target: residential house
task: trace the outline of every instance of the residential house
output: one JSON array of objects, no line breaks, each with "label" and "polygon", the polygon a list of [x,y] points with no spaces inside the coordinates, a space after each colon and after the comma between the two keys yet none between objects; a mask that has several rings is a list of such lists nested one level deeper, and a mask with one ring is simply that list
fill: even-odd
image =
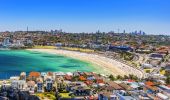
[{"label": "residential house", "polygon": [[23,71],[20,75],[20,80],[26,80],[26,73],[24,72]]},{"label": "residential house", "polygon": [[35,82],[33,81],[28,81],[27,84],[27,89],[29,92],[29,93],[33,94],[35,90]]},{"label": "residential house", "polygon": [[91,92],[91,89],[89,87],[85,86],[74,86],[76,87],[72,87],[72,89],[71,89],[74,95],[77,96],[89,96]]},{"label": "residential house", "polygon": [[124,46],[121,45],[117,46],[111,46],[110,45],[109,50],[114,51],[123,51],[125,52],[129,51],[133,51],[133,49],[129,46]]},{"label": "residential house", "polygon": [[64,80],[59,80],[59,82],[58,80],[56,84],[58,85],[56,85],[58,90],[61,91],[65,89],[68,91],[70,90],[70,86],[67,85]]},{"label": "residential house", "polygon": [[89,80],[88,80],[84,82],[87,86],[91,86],[93,83],[93,81]]},{"label": "residential house", "polygon": [[11,82],[15,80],[19,80],[21,78],[17,76],[13,76],[9,78],[11,79],[10,80]]},{"label": "residential house", "polygon": [[51,78],[47,78],[46,81],[46,91],[50,92],[51,91],[53,90],[53,80]]},{"label": "residential house", "polygon": [[120,100],[138,100],[129,95],[126,91],[122,90],[120,90],[120,91],[116,93],[118,95],[119,99]]},{"label": "residential house", "polygon": [[66,75],[64,76],[65,80],[71,81],[72,80],[72,76],[68,75]]},{"label": "residential house", "polygon": [[153,52],[153,48],[152,47],[141,45],[143,46],[137,47],[135,51],[138,53],[144,53],[148,54],[152,52]]},{"label": "residential house", "polygon": [[162,60],[164,56],[161,54],[157,53],[154,53],[150,54],[150,59],[157,60]]},{"label": "residential house", "polygon": [[170,75],[170,64],[167,64],[165,67],[165,73],[166,75]]},{"label": "residential house", "polygon": [[38,72],[30,72],[29,75],[29,79],[33,81],[36,81],[38,77],[39,79],[41,77],[41,74]]},{"label": "residential house", "polygon": [[119,97],[117,95],[110,92],[104,91],[103,91],[99,93],[98,96],[98,100],[119,100]]},{"label": "residential house", "polygon": [[47,76],[47,73],[45,72],[41,72],[41,77],[43,78],[43,82]]},{"label": "residential house", "polygon": [[125,90],[127,91],[131,91],[133,88],[130,86],[124,83],[120,83],[119,85]]},{"label": "residential house", "polygon": [[60,78],[65,76],[66,74],[62,72],[54,72],[55,77],[54,75],[55,79],[56,81],[58,77],[59,78]]},{"label": "residential house", "polygon": [[14,89],[25,90],[26,88],[26,81],[24,80],[13,80],[11,83],[11,87]]},{"label": "residential house", "polygon": [[156,98],[156,94],[159,93],[159,89],[155,86],[151,85],[147,85],[145,86],[144,86],[143,90],[144,88],[144,90],[150,98],[155,99]]},{"label": "residential house", "polygon": [[142,64],[142,68],[153,68],[153,65],[147,63],[143,63],[145,64]]},{"label": "residential house", "polygon": [[11,84],[7,83],[8,82],[4,80],[1,84],[1,88],[2,90],[6,90],[11,87]]},{"label": "residential house", "polygon": [[113,93],[113,92],[121,90],[124,90],[121,86],[114,82],[112,81],[108,81],[110,82],[106,82],[106,86],[107,85],[104,89],[108,91],[109,92]]},{"label": "residential house", "polygon": [[83,76],[79,76],[79,80],[82,81],[86,81],[86,78]]},{"label": "residential house", "polygon": [[159,85],[158,88],[160,92],[165,94],[166,95],[170,94],[170,87],[163,85]]},{"label": "residential house", "polygon": [[161,93],[157,93],[156,95],[159,99],[164,100],[169,100],[170,98],[166,95]]},{"label": "residential house", "polygon": [[44,92],[44,86],[42,78],[40,78],[37,82],[37,92]]},{"label": "residential house", "polygon": [[162,46],[158,48],[157,47],[155,53],[164,54],[168,54],[169,52],[169,48],[165,46]]},{"label": "residential house", "polygon": [[142,88],[142,87],[139,83],[135,82],[133,82],[129,84],[132,88],[132,90],[141,90]]}]

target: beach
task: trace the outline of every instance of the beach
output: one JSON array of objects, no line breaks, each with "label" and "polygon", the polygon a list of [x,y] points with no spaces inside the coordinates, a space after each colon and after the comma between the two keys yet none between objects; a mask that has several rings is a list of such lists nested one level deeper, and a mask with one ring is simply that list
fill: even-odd
[{"label": "beach", "polygon": [[143,72],[137,69],[120,62],[116,60],[105,57],[100,55],[94,54],[84,53],[82,52],[72,51],[57,49],[27,49],[27,50],[35,52],[40,52],[53,54],[62,55],[67,57],[71,57],[72,58],[77,59],[91,63],[95,65],[100,71],[100,73],[107,74],[107,75],[111,74],[116,75],[114,76],[120,75],[122,76],[131,74],[135,75],[140,78],[144,77],[143,76]]}]

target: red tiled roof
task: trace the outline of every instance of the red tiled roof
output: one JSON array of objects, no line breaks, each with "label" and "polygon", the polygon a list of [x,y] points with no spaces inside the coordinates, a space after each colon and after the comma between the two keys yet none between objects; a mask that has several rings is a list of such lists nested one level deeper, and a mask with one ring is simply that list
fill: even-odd
[{"label": "red tiled roof", "polygon": [[99,84],[100,83],[104,83],[103,79],[99,79],[95,80],[98,82],[95,82]]},{"label": "red tiled roof", "polygon": [[128,82],[136,82],[134,80],[128,79]]},{"label": "red tiled roof", "polygon": [[53,72],[48,72],[47,75],[49,76],[53,76]]},{"label": "red tiled roof", "polygon": [[144,83],[149,86],[153,86],[155,84],[153,83],[154,82],[148,81]]},{"label": "red tiled roof", "polygon": [[87,79],[83,76],[79,76],[79,78],[81,81],[85,81]]},{"label": "red tiled roof", "polygon": [[71,80],[73,78],[71,76],[67,75],[65,75],[65,79],[67,80]]},{"label": "red tiled roof", "polygon": [[122,90],[123,88],[116,83],[111,81],[110,81],[106,83],[110,84],[108,85],[110,86],[117,90]]},{"label": "red tiled roof", "polygon": [[93,96],[89,96],[89,98],[87,99],[92,100],[97,100],[98,98]]},{"label": "red tiled roof", "polygon": [[151,86],[147,85],[146,87],[154,91],[157,91],[159,89],[155,86]]},{"label": "red tiled roof", "polygon": [[90,85],[94,83],[93,82],[89,80],[88,80],[84,82],[86,85]]},{"label": "red tiled roof", "polygon": [[168,53],[168,50],[159,50],[157,51],[156,52],[156,53],[160,53],[164,54]]},{"label": "red tiled roof", "polygon": [[84,72],[84,74],[88,76],[93,75],[93,72]]},{"label": "red tiled roof", "polygon": [[93,72],[93,77],[94,75],[95,79],[101,79],[101,78],[98,74],[94,73]]},{"label": "red tiled roof", "polygon": [[29,76],[32,77],[40,77],[40,73],[38,72],[30,72]]},{"label": "red tiled roof", "polygon": [[170,88],[170,84],[168,85],[166,86]]},{"label": "red tiled roof", "polygon": [[124,83],[122,83],[118,84],[126,90],[133,90],[131,89],[133,88],[128,85]]}]

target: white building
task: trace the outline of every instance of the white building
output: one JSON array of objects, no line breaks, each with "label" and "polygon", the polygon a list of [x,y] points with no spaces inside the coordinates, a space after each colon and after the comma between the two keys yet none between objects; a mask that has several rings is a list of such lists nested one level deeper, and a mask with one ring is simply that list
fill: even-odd
[{"label": "white building", "polygon": [[142,68],[153,68],[153,65],[147,63],[143,63],[145,64],[142,64]]},{"label": "white building", "polygon": [[22,40],[17,40],[19,39],[15,40],[14,39],[13,44],[10,45],[13,47],[23,47],[24,45]]},{"label": "white building", "polygon": [[67,75],[63,72],[55,72],[53,73],[57,76],[62,76]]},{"label": "white building", "polygon": [[11,79],[10,80],[11,82],[15,80],[19,80],[21,78],[17,76],[13,76],[9,78]]},{"label": "white building", "polygon": [[2,45],[6,47],[7,47],[11,45],[10,40],[10,38],[8,37],[4,39]]},{"label": "white building", "polygon": [[20,75],[20,80],[26,80],[26,73],[24,72],[23,71]]},{"label": "white building", "polygon": [[1,89],[7,90],[6,89],[12,86],[11,85],[11,84],[8,83],[4,80],[1,84]]},{"label": "white building", "polygon": [[13,80],[11,84],[11,87],[17,89],[21,90],[25,90],[26,88],[26,81],[24,80]]},{"label": "white building", "polygon": [[33,81],[28,81],[27,84],[27,89],[29,92],[29,93],[33,94],[35,90],[35,82]]}]

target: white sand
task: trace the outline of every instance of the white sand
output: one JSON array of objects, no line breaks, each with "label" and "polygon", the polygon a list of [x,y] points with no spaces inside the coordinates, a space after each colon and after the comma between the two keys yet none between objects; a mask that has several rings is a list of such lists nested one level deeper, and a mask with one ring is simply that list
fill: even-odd
[{"label": "white sand", "polygon": [[78,59],[84,61],[92,63],[92,64],[96,65],[96,66],[99,71],[97,72],[101,71],[99,72],[105,74],[122,75],[120,76],[132,74],[138,76],[140,78],[144,77],[143,76],[143,72],[139,70],[124,64],[113,59],[108,58],[103,56],[100,56],[96,54],[89,54],[80,52],[72,51],[63,50],[51,49],[28,49],[29,51],[44,52],[44,53],[57,54],[65,56],[75,58],[73,59]]}]

